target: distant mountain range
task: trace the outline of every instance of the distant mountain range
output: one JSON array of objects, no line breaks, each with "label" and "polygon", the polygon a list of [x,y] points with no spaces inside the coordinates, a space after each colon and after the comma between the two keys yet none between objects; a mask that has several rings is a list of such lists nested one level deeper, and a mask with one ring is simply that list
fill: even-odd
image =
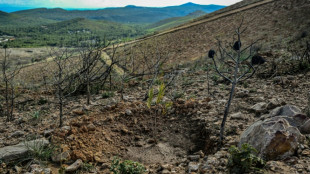
[{"label": "distant mountain range", "polygon": [[112,41],[119,41],[131,39],[162,30],[174,27],[183,24],[203,15],[220,9],[224,7],[219,5],[201,5],[190,3],[178,6],[162,7],[163,8],[129,6],[118,8],[110,8],[94,10],[69,10],[58,8],[51,9],[41,8],[25,10],[9,13],[0,11],[0,36],[5,35],[14,36],[16,39],[10,44],[14,47],[25,47],[50,46],[55,46],[60,44],[69,45],[74,41],[89,41],[95,38],[106,39]]},{"label": "distant mountain range", "polygon": [[122,23],[128,23],[143,24],[147,23],[149,24],[157,22],[168,18],[185,16],[198,10],[208,13],[218,10],[224,7],[219,5],[200,5],[192,3],[189,3],[178,6],[172,6],[160,8],[148,7],[140,7],[131,5],[129,6],[117,8],[108,8],[96,10],[67,10],[59,8],[52,9],[42,8],[26,10],[18,11],[9,14],[15,14],[27,17],[41,18],[58,21],[63,21],[72,19],[77,18],[82,18],[96,20],[104,20]]}]

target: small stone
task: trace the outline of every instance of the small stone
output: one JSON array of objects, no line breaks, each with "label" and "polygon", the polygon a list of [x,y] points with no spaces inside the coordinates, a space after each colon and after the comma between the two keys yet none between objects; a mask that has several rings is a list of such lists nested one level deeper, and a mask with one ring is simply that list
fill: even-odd
[{"label": "small stone", "polygon": [[310,166],[308,166],[307,169],[308,172],[310,172]]},{"label": "small stone", "polygon": [[43,134],[45,136],[43,137],[47,137],[51,136],[51,135],[54,131],[54,129],[48,129],[50,130],[45,130]]},{"label": "small stone", "polygon": [[67,150],[66,152],[58,153],[55,152],[52,156],[52,161],[55,162],[61,162],[68,161],[70,158],[70,154]]},{"label": "small stone", "polygon": [[198,164],[194,162],[190,162],[188,165],[188,171],[189,173],[193,172],[197,172],[199,169],[199,164]]},{"label": "small stone", "polygon": [[239,89],[241,90],[237,91],[235,96],[237,97],[235,98],[244,98],[249,96],[249,91],[245,89]]},{"label": "small stone", "polygon": [[127,116],[132,116],[132,111],[128,109],[127,110],[126,108],[125,113]]},{"label": "small stone", "polygon": [[60,129],[62,130],[69,131],[71,130],[71,127],[69,126],[64,126]]},{"label": "small stone", "polygon": [[76,115],[84,115],[86,113],[81,109],[75,109],[77,110],[73,110],[72,113]]},{"label": "small stone", "polygon": [[14,167],[14,168],[17,173],[20,174],[22,172],[22,168],[17,166]]},{"label": "small stone", "polygon": [[304,169],[304,166],[300,164],[296,164],[294,167],[297,169]]},{"label": "small stone", "polygon": [[67,167],[66,167],[65,171],[68,172],[73,172],[77,170],[82,166],[83,162],[81,159],[79,159],[71,165]]},{"label": "small stone", "polygon": [[51,169],[49,168],[44,168],[43,170],[43,174],[51,174]]},{"label": "small stone", "polygon": [[199,161],[200,157],[200,155],[189,155],[188,158],[190,161]]},{"label": "small stone", "polygon": [[96,130],[96,126],[94,124],[90,123],[91,124],[87,125],[87,130],[90,131],[95,131]]},{"label": "small stone", "polygon": [[12,137],[17,138],[25,135],[25,132],[23,131],[17,131],[13,133],[10,137]]},{"label": "small stone", "polygon": [[34,164],[30,166],[31,170],[31,174],[43,174],[41,173],[46,174],[51,174],[51,169],[49,168],[43,168],[39,165],[38,164]]},{"label": "small stone", "polygon": [[151,138],[147,140],[147,143],[150,144],[154,144],[156,141],[153,139]]},{"label": "small stone", "polygon": [[268,101],[270,102],[267,104],[267,109],[270,110],[280,106],[283,104],[285,104],[284,100],[282,99],[274,98]]},{"label": "small stone", "polygon": [[250,110],[255,113],[258,114],[260,114],[266,111],[267,107],[267,103],[263,102],[259,102],[261,103],[258,103],[253,106],[252,106]]},{"label": "small stone", "polygon": [[123,96],[123,100],[125,101],[129,101],[130,99],[130,97],[128,96]]},{"label": "small stone", "polygon": [[165,169],[160,173],[165,174],[170,174],[170,171],[166,169]]},{"label": "small stone", "polygon": [[231,119],[240,120],[244,120],[245,119],[243,114],[240,112],[232,114],[231,115]]},{"label": "small stone", "polygon": [[310,157],[310,149],[307,149],[303,150],[301,154],[304,156]]},{"label": "small stone", "polygon": [[197,152],[196,151],[195,155],[200,155],[200,158],[204,158],[205,156],[204,152],[201,150]]}]

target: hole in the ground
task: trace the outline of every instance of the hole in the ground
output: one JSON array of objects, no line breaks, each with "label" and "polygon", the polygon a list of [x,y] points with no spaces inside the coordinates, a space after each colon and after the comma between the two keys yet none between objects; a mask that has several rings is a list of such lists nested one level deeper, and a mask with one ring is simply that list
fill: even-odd
[{"label": "hole in the ground", "polygon": [[[156,120],[156,126],[154,126],[155,122],[155,118],[150,114],[138,118],[129,117],[121,118],[127,121],[126,126],[135,134],[135,138],[131,137],[134,135],[128,135],[128,141],[131,141],[130,146],[127,147],[127,151],[123,153],[124,158],[141,162],[145,164],[166,163],[177,163],[183,160],[189,154],[202,150],[207,153],[206,144],[208,141],[208,135],[205,129],[205,124],[201,121],[192,119],[189,117],[175,117],[159,116]],[[135,122],[139,122],[139,124],[135,124]],[[138,125],[144,125],[142,127]]]}]

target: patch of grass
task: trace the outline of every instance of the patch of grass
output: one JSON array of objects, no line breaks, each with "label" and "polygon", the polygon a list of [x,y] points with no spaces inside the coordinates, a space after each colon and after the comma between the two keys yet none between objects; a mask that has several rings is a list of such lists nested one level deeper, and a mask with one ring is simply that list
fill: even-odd
[{"label": "patch of grass", "polygon": [[215,74],[214,73],[211,77],[212,80],[217,83],[219,79],[219,76]]},{"label": "patch of grass", "polygon": [[38,102],[38,105],[43,105],[47,103],[48,103],[48,99],[47,101],[46,99],[41,97]]},{"label": "patch of grass", "polygon": [[257,156],[257,150],[250,145],[248,144],[243,144],[241,148],[240,149],[235,146],[231,146],[229,150],[230,156],[228,163],[228,166],[230,173],[246,173],[254,171],[257,172],[262,172],[262,170],[265,166],[265,161]]},{"label": "patch of grass", "polygon": [[248,91],[251,93],[256,93],[257,91],[257,89],[253,88]]},{"label": "patch of grass", "polygon": [[185,97],[184,96],[184,92],[182,92],[174,91],[172,95],[173,95],[172,98],[173,96],[173,100],[177,100],[177,99]]},{"label": "patch of grass", "polygon": [[129,160],[121,161],[119,158],[115,157],[112,162],[110,169],[111,172],[113,172],[113,174],[141,174],[146,173],[146,168],[141,164],[140,163]]},{"label": "patch of grass", "polygon": [[102,94],[102,98],[106,99],[112,97],[116,96],[115,95],[114,92],[110,91],[106,91]]},{"label": "patch of grass", "polygon": [[39,144],[29,148],[31,148],[29,155],[30,158],[41,161],[47,161],[51,158],[53,151],[54,153],[55,147],[56,146],[50,145],[46,146],[42,146],[39,142]]},{"label": "patch of grass", "polygon": [[34,111],[31,115],[32,119],[37,120],[39,119],[41,114],[40,111]]},{"label": "patch of grass", "polygon": [[250,85],[246,82],[243,82],[243,86],[244,88],[248,88],[249,86]]}]

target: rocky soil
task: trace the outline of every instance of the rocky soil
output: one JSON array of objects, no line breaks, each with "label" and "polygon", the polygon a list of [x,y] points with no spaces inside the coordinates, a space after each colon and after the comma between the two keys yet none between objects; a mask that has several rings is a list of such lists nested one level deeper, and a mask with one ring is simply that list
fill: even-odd
[{"label": "rocky soil", "polygon": [[[46,163],[34,156],[15,154],[19,160],[13,162],[0,155],[1,162],[0,173],[58,173],[60,169],[69,172],[92,173],[109,173],[109,166],[115,156],[140,162],[145,165],[150,173],[228,173],[227,164],[229,156],[228,150],[230,146],[239,144],[241,137],[245,138],[244,132],[250,132],[249,127],[275,117],[275,108],[287,105],[296,106],[297,111],[290,115],[286,112],[282,112],[281,116],[292,117],[297,114],[302,115],[307,106],[307,96],[310,86],[310,73],[284,75],[268,78],[259,78],[260,73],[254,78],[238,86],[226,126],[226,136],[223,147],[219,146],[219,131],[225,105],[228,98],[230,86],[220,79],[213,77],[212,72],[209,78],[201,66],[192,66],[184,69],[174,85],[168,91],[164,100],[173,101],[173,105],[166,114],[158,114],[158,108],[149,109],[143,99],[147,90],[144,82],[130,82],[125,92],[124,100],[121,100],[121,94],[115,90],[115,96],[105,99],[101,94],[93,95],[91,105],[86,105],[85,96],[72,97],[65,106],[65,126],[57,129],[57,108],[53,102],[53,96],[43,94],[39,96],[32,93],[24,94],[18,100],[19,106],[16,110],[15,121],[8,123],[1,116],[0,127],[0,150],[20,147],[24,142],[36,139],[43,138],[56,147],[51,158]],[[296,143],[288,148],[290,153],[283,155],[268,156],[268,162],[264,170],[268,173],[310,173],[310,154],[309,143],[310,135],[304,130],[309,127],[305,126],[301,132],[302,125],[308,118],[302,117],[304,122],[297,125],[288,118],[274,124],[285,124],[280,129],[284,137],[278,143],[290,141]],[[277,141],[278,134],[272,134],[274,127],[267,131],[266,137],[275,136]],[[291,129],[297,132],[295,137],[288,138],[291,134]],[[39,117],[35,117],[35,111],[40,111]],[[242,143],[251,141],[242,139]],[[273,148],[281,147],[277,143]],[[284,152],[288,151],[285,145]],[[9,152],[15,153],[16,149]],[[260,155],[264,157],[263,151]]]}]

